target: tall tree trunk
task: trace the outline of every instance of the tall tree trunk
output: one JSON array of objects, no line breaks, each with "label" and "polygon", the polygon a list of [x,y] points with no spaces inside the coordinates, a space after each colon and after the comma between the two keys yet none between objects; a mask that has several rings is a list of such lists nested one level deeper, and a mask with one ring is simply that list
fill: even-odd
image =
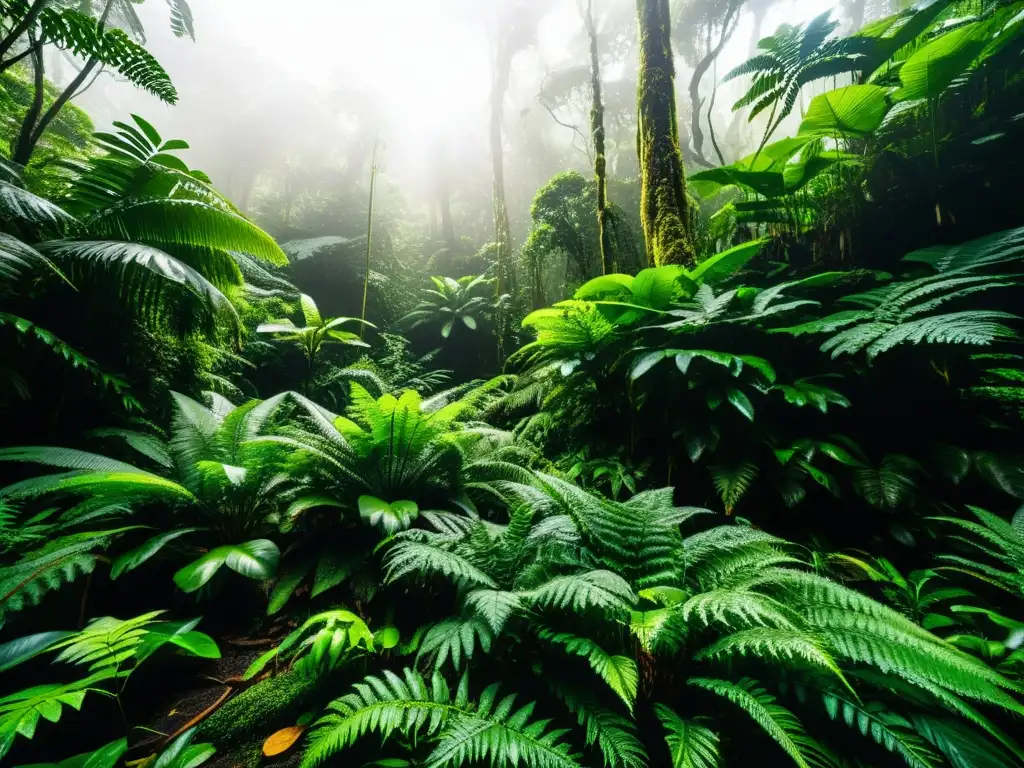
[{"label": "tall tree trunk", "polygon": [[443,241],[451,248],[455,246],[456,239],[451,209],[451,202],[450,193],[445,183],[439,193],[440,219],[440,234]]},{"label": "tall tree trunk", "polygon": [[[689,96],[691,104],[691,137],[696,159],[702,164],[708,167],[713,166],[705,157],[703,151],[704,136],[701,126],[701,118],[703,101],[700,97],[700,86],[703,78],[712,64],[716,62],[718,57],[735,30],[733,23],[743,0],[730,0],[723,22],[721,34],[717,44],[713,48],[709,48],[708,52],[696,66],[690,80],[689,87]],[[709,111],[709,123],[712,118]]]},{"label": "tall tree trunk", "polygon": [[695,263],[695,253],[688,222],[688,206],[685,190],[685,180],[679,143],[674,81],[675,74],[671,42],[669,0],[637,0],[640,53],[638,85],[638,155],[641,174],[641,216],[649,258],[655,265]]},{"label": "tall tree trunk", "polygon": [[364,286],[362,302],[360,333],[360,339],[363,339],[367,310],[368,288],[371,264],[374,196],[377,171],[377,155],[379,144],[379,136],[375,143],[372,158],[369,191],[367,232],[367,241],[365,263]]},{"label": "tall tree trunk", "polygon": [[[498,278],[496,282],[496,299],[507,293],[514,295],[514,277],[510,237],[510,225],[505,193],[503,154],[503,123],[504,101],[510,81],[513,50],[500,31],[498,37],[491,97],[490,144],[492,163],[492,188],[495,241],[497,245],[497,256]],[[507,321],[502,303],[498,305],[496,314],[497,340],[496,355],[499,368],[504,364],[504,346]]]},{"label": "tall tree trunk", "polygon": [[505,193],[503,154],[503,123],[504,99],[510,83],[512,52],[506,40],[499,34],[491,96],[490,137],[490,145],[492,164],[492,186],[495,238],[498,248],[498,272],[497,289],[498,295],[512,292],[513,280],[511,261],[510,226]]},{"label": "tall tree trunk", "polygon": [[11,159],[16,163],[26,166],[31,154],[30,150],[26,155],[25,149],[30,146],[32,133],[43,107],[45,92],[45,81],[43,47],[43,42],[35,40],[34,35],[30,34],[31,55],[34,77],[34,91],[33,100],[25,114],[18,137],[15,143]]},{"label": "tall tree trunk", "polygon": [[451,209],[450,153],[448,147],[448,140],[439,135],[433,142],[433,159],[432,169],[434,202],[436,206],[437,220],[434,215],[435,211],[431,211],[431,229],[432,237],[439,237],[448,248],[453,248],[455,244],[455,235]]},{"label": "tall tree trunk", "polygon": [[[591,129],[595,152],[595,173],[597,188],[597,215],[600,244],[601,274],[608,274],[609,259],[612,255],[611,236],[608,222],[607,201],[606,149],[601,77],[597,33],[593,15],[593,0],[588,0],[585,22],[590,40],[590,50],[593,100],[591,114]],[[617,269],[617,265],[613,265],[613,269]]]}]

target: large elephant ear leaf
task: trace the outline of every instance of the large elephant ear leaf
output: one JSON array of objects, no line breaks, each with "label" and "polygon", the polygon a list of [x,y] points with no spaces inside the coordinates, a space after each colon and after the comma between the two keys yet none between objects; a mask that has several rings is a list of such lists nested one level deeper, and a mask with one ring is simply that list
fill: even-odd
[{"label": "large elephant ear leaf", "polygon": [[814,97],[800,126],[800,133],[806,135],[861,137],[869,135],[880,126],[889,109],[888,88],[872,85],[852,85],[827,92]]},{"label": "large elephant ear leaf", "polygon": [[271,578],[275,573],[280,556],[280,552],[276,544],[269,540],[259,539],[239,545],[229,545],[218,547],[179,570],[174,577],[175,582],[184,592],[194,592],[203,586],[224,566],[248,578],[259,580]]}]

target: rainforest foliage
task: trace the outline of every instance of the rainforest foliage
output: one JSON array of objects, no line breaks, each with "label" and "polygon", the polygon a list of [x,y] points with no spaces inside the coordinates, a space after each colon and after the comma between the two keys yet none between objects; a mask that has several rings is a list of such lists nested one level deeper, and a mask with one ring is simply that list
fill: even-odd
[{"label": "rainforest foliage", "polygon": [[[502,115],[512,59],[536,29],[522,3],[499,21],[491,111],[493,243],[455,233],[448,181],[438,181],[440,225],[417,239],[400,223],[375,153],[365,179],[267,189],[241,206],[189,162],[189,142],[132,113],[100,132],[71,100],[105,71],[171,105],[180,94],[147,45],[135,1],[0,0],[0,762],[69,768],[319,765],[723,768],[729,766],[996,768],[1024,765],[1024,346],[1024,216],[1021,212],[1024,2],[930,0],[869,16],[843,35],[832,11],[757,39],[746,62],[719,74],[712,66],[743,13],[762,19],[767,3],[638,1],[633,42],[598,30],[599,1],[583,9],[587,39],[583,69],[547,79],[539,100],[551,111],[584,93],[594,179],[569,169],[538,188],[519,244],[504,191]],[[742,87],[732,112],[757,128],[744,156],[726,163],[714,121],[702,121],[704,75]],[[599,49],[617,44],[636,62],[638,90],[623,118],[613,82],[602,89]],[[674,45],[693,61],[690,111],[677,111]],[[185,0],[168,0],[173,35],[194,40],[197,22]],[[48,77],[52,53],[72,55],[82,68],[68,81]],[[704,127],[721,163],[706,160]],[[696,43],[684,23],[708,32]]]}]

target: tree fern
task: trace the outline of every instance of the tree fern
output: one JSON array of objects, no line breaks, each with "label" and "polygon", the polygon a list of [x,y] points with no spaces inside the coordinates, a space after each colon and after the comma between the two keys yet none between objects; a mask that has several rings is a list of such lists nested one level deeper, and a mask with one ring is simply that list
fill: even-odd
[{"label": "tree fern", "polygon": [[88,692],[106,693],[94,686],[110,677],[109,672],[102,672],[69,684],[48,684],[37,686],[0,698],[0,758],[4,757],[11,748],[17,735],[30,739],[34,737],[40,718],[57,723],[64,713],[64,707],[80,710]]},{"label": "tree fern", "polygon": [[703,509],[674,506],[670,489],[643,492],[624,503],[600,499],[570,483],[547,475],[541,475],[540,479],[553,498],[576,525],[590,549],[596,553],[606,565],[624,576],[637,589],[671,582],[678,574],[681,539],[678,526],[695,515],[706,513]]},{"label": "tree fern", "polygon": [[800,768],[810,768],[814,766],[827,765],[823,749],[817,742],[806,734],[803,727],[794,715],[782,706],[755,680],[745,677],[734,683],[719,679],[691,678],[687,683],[724,697],[742,709],[773,739]]},{"label": "tree fern", "polygon": [[187,0],[167,0],[171,10],[171,28],[176,37],[182,37],[189,36],[194,42],[195,38],[195,33],[192,13]]},{"label": "tree fern", "polygon": [[146,280],[158,279],[157,290],[166,285],[175,284],[199,300],[203,309],[211,314],[223,312],[238,322],[234,307],[224,294],[206,277],[182,261],[158,249],[135,243],[107,241],[53,241],[39,245],[40,249],[60,264],[81,269],[85,265],[95,265],[101,269],[119,273],[120,291],[129,297],[146,289]]},{"label": "tree fern", "polygon": [[312,768],[345,749],[367,732],[376,732],[386,739],[396,732],[408,737],[427,738],[435,747],[425,763],[434,768],[488,759],[494,763],[524,764],[533,768],[576,768],[577,762],[561,738],[565,731],[547,730],[548,721],[531,721],[532,703],[515,710],[515,695],[498,699],[497,685],[485,689],[475,704],[469,701],[468,678],[463,676],[454,697],[441,675],[435,674],[429,684],[416,671],[405,669],[402,677],[386,670],[380,678],[371,676],[356,684],[354,692],[332,702],[328,714],[315,723],[302,764],[303,768]]},{"label": "tree fern", "polygon": [[684,720],[668,707],[661,704],[656,704],[654,710],[665,732],[665,739],[670,751],[672,768],[716,768],[720,765],[719,736],[708,728],[695,722]]},{"label": "tree fern", "polygon": [[999,768],[1013,764],[1014,758],[999,748],[995,747],[976,732],[959,722],[946,718],[915,714],[911,719],[916,730],[932,745],[945,756],[952,768]]},{"label": "tree fern", "polygon": [[805,333],[836,333],[821,345],[822,351],[831,352],[833,357],[864,352],[869,360],[901,344],[909,343],[986,345],[997,339],[1016,337],[1016,332],[1008,323],[1019,319],[1016,315],[1003,311],[972,309],[934,314],[940,306],[978,293],[1018,285],[1013,275],[975,275],[965,268],[957,271],[899,282],[864,293],[845,296],[842,301],[859,305],[867,309],[847,310],[793,327],[773,329],[769,332],[797,335]]},{"label": "tree fern", "polygon": [[28,337],[46,346],[52,353],[68,362],[72,368],[80,368],[89,373],[95,383],[119,396],[126,410],[141,409],[140,403],[130,394],[129,386],[120,378],[100,368],[95,362],[80,351],[65,342],[48,330],[39,326],[30,320],[6,313],[0,312],[0,327],[7,326]]}]

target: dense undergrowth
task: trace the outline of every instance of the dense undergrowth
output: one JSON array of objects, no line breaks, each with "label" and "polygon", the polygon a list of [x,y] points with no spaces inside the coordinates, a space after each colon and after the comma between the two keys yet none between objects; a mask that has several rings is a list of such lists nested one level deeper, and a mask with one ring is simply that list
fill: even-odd
[{"label": "dense undergrowth", "polygon": [[[532,232],[505,280],[500,247],[438,248],[413,265],[365,237],[290,238],[280,245],[185,161],[188,145],[135,115],[92,137],[88,117],[66,106],[26,160],[20,121],[0,125],[9,158],[0,161],[0,536],[0,760],[58,766],[184,768],[217,764],[493,765],[709,768],[754,765],[998,768],[1024,764],[1020,735],[1024,704],[1024,484],[1024,351],[1019,338],[1024,231],[1018,187],[1024,3],[936,1],[869,24],[853,37],[838,37],[828,14],[760,41],[758,54],[726,77],[752,83],[737,108],[772,114],[760,148],[740,161],[688,175],[696,263],[646,267],[635,183],[612,184],[614,237],[600,237],[594,181],[559,174],[534,200]],[[38,38],[109,67],[173,102],[170,80],[131,36],[65,4],[0,2],[13,48],[1,50],[4,114],[33,117],[30,60]],[[772,136],[804,85],[826,77],[848,83],[812,97],[795,137]],[[176,2],[176,32],[191,35],[191,11]]]}]

